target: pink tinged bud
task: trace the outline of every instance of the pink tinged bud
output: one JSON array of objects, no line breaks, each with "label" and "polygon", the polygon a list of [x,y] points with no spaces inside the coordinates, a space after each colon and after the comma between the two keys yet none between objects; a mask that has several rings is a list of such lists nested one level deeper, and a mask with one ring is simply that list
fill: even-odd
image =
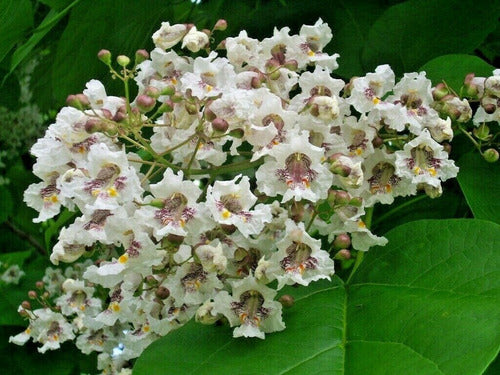
[{"label": "pink tinged bud", "polygon": [[136,51],[135,56],[135,64],[137,65],[148,59],[149,59],[149,53],[144,49],[140,49]]},{"label": "pink tinged bud", "polygon": [[333,242],[333,246],[334,250],[346,249],[350,247],[351,245],[351,240],[350,236],[346,233],[342,233],[342,234],[337,235],[334,241]]},{"label": "pink tinged bud", "polygon": [[226,40],[223,40],[217,45],[216,50],[225,50],[226,48]]},{"label": "pink tinged bud", "polygon": [[97,56],[100,61],[109,66],[111,63],[111,58],[112,56],[110,51],[105,49],[101,49],[98,53]]},{"label": "pink tinged bud", "polygon": [[229,126],[229,125],[226,120],[225,120],[221,118],[217,118],[212,121],[212,127],[214,130],[215,131],[220,133],[224,133],[228,130]]},{"label": "pink tinged bud", "polygon": [[119,66],[125,67],[130,64],[130,58],[124,55],[119,55],[116,60]]},{"label": "pink tinged bud", "polygon": [[380,148],[384,143],[383,139],[381,137],[377,136],[375,136],[372,141],[372,144],[374,148]]},{"label": "pink tinged bud", "polygon": [[158,110],[162,113],[167,113],[172,112],[174,108],[174,103],[170,100],[168,100],[161,104]]},{"label": "pink tinged bud", "polygon": [[295,60],[289,60],[285,62],[284,65],[285,68],[291,71],[297,71],[298,67],[298,62]]},{"label": "pink tinged bud", "polygon": [[194,103],[192,103],[186,102],[185,105],[186,112],[191,115],[195,115],[198,114],[198,106]]},{"label": "pink tinged bud", "polygon": [[224,233],[228,235],[230,235],[236,232],[237,228],[235,225],[223,224],[220,225],[220,226]]},{"label": "pink tinged bud", "polygon": [[217,117],[215,113],[206,105],[204,108],[204,109],[203,113],[206,120],[211,122],[215,120]]},{"label": "pink tinged bud", "polygon": [[475,74],[474,73],[470,73],[466,75],[464,80],[464,84],[466,85],[471,84],[474,78],[475,78]]},{"label": "pink tinged bud", "polygon": [[85,124],[85,131],[90,134],[101,131],[102,130],[101,121],[98,119],[94,118],[90,118]]},{"label": "pink tinged bud", "polygon": [[213,29],[213,30],[222,31],[226,30],[227,28],[227,21],[223,19],[219,19],[216,23]]},{"label": "pink tinged bud", "polygon": [[31,310],[31,306],[30,302],[25,300],[25,302],[24,300],[21,304],[21,307],[26,310]]},{"label": "pink tinged bud", "polygon": [[76,96],[77,95],[70,94],[66,99],[66,104],[71,107],[77,108],[78,109],[82,109],[81,103],[78,100]]},{"label": "pink tinged bud", "polygon": [[143,94],[156,99],[162,94],[158,88],[152,86],[148,86],[145,90]]},{"label": "pink tinged bud", "polygon": [[334,259],[344,260],[348,260],[351,259],[352,255],[350,251],[347,249],[342,249],[338,251],[334,257]]},{"label": "pink tinged bud", "polygon": [[434,89],[432,92],[432,97],[433,95],[434,100],[438,101],[442,99],[447,95],[449,94],[449,91],[444,83],[439,83]]},{"label": "pink tinged bud", "polygon": [[20,310],[19,311],[19,315],[24,318],[24,317],[28,317],[30,316],[28,312],[26,310],[22,309]]},{"label": "pink tinged bud", "polygon": [[450,144],[446,142],[442,144],[443,148],[443,150],[449,154],[451,153],[452,148],[451,144]]},{"label": "pink tinged bud", "polygon": [[166,238],[168,242],[179,245],[183,242],[185,237],[180,235],[173,234],[169,234]]},{"label": "pink tinged bud", "polygon": [[499,153],[496,149],[490,148],[483,152],[483,157],[487,162],[492,163],[497,162],[499,159]]},{"label": "pink tinged bud", "polygon": [[288,308],[292,307],[294,304],[294,298],[290,295],[287,294],[280,297],[278,301],[282,304],[283,307]]},{"label": "pink tinged bud", "polygon": [[44,282],[42,281],[37,281],[35,284],[36,288],[40,290],[44,288]]},{"label": "pink tinged bud", "polygon": [[495,104],[491,103],[485,103],[484,105],[482,101],[481,105],[486,113],[488,114],[492,114],[496,111],[497,107]]},{"label": "pink tinged bud", "polygon": [[154,108],[156,104],[156,100],[153,98],[149,96],[143,94],[138,96],[136,100],[136,104],[139,109],[142,113],[145,113],[150,111]]},{"label": "pink tinged bud", "polygon": [[352,170],[349,166],[343,165],[339,162],[335,162],[330,165],[330,168],[329,168],[332,173],[338,175],[342,177],[345,177],[349,176]]},{"label": "pink tinged bud", "polygon": [[170,292],[169,289],[163,286],[160,286],[155,292],[156,297],[157,297],[163,300],[164,299],[168,298],[170,296]]},{"label": "pink tinged bud", "polygon": [[28,297],[31,299],[36,299],[38,295],[36,291],[32,290],[31,289],[28,293]]}]

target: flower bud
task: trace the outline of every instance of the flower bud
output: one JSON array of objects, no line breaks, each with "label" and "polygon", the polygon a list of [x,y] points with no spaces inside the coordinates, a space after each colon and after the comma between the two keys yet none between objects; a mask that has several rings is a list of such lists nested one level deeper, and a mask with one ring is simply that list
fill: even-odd
[{"label": "flower bud", "polygon": [[229,134],[231,137],[238,138],[238,139],[243,137],[244,135],[244,130],[239,128],[237,129],[235,129],[229,132]]},{"label": "flower bud", "polygon": [[225,234],[230,235],[236,232],[237,228],[235,225],[225,224],[220,224],[221,229],[222,229]]},{"label": "flower bud", "polygon": [[484,96],[481,100],[480,104],[481,106],[487,114],[492,114],[496,111],[497,107],[497,101],[493,98],[488,96]]},{"label": "flower bud", "polygon": [[474,136],[479,139],[483,141],[487,141],[490,137],[490,130],[488,126],[487,125],[483,123],[478,128],[474,128],[473,131]]},{"label": "flower bud", "polygon": [[186,102],[185,105],[186,112],[191,115],[195,115],[198,114],[198,106],[194,103]]},{"label": "flower bud", "polygon": [[98,53],[97,56],[100,61],[109,66],[111,63],[111,53],[110,51],[105,49],[101,49]]},{"label": "flower bud", "polygon": [[363,199],[360,197],[354,197],[349,201],[349,205],[356,207],[361,207],[363,203]]},{"label": "flower bud", "polygon": [[440,83],[436,85],[436,86],[432,91],[432,95],[435,101],[438,101],[442,99],[447,95],[451,93],[449,91],[448,89],[444,83]]},{"label": "flower bud", "polygon": [[313,116],[318,118],[324,121],[330,121],[338,117],[339,111],[338,101],[335,97],[325,96],[314,96],[308,101],[311,106],[310,112]]},{"label": "flower bud", "polygon": [[66,104],[71,107],[73,107],[77,109],[83,109],[83,108],[77,98],[76,95],[70,94],[66,99]]},{"label": "flower bud", "polygon": [[487,162],[492,163],[498,161],[499,157],[499,152],[495,149],[491,148],[486,150],[483,152],[483,157]]},{"label": "flower bud", "polygon": [[35,285],[37,289],[42,290],[44,287],[44,282],[40,280],[36,282]]},{"label": "flower bud", "polygon": [[277,300],[282,304],[283,307],[288,308],[292,307],[293,306],[295,301],[294,300],[293,296],[287,294],[282,296]]},{"label": "flower bud", "polygon": [[102,131],[102,127],[101,120],[100,120],[96,118],[91,118],[87,120],[84,127],[86,132],[90,134],[97,132]]},{"label": "flower bud", "polygon": [[284,63],[284,67],[289,70],[292,71],[297,71],[298,67],[298,62],[296,60],[290,59],[292,60],[289,60]]},{"label": "flower bud", "polygon": [[159,286],[156,290],[155,292],[155,296],[162,300],[167,298],[170,296],[170,292],[169,289],[163,286]]},{"label": "flower bud", "polygon": [[130,64],[130,58],[124,55],[119,55],[116,60],[119,65],[123,67],[125,67]]},{"label": "flower bud", "polygon": [[446,143],[442,143],[443,149],[443,150],[449,154],[451,153],[452,147],[450,143],[444,142]]},{"label": "flower bud", "polygon": [[153,98],[149,96],[142,94],[143,95],[139,95],[136,99],[136,104],[142,113],[145,113],[150,111],[154,108],[156,104],[156,100]]},{"label": "flower bud", "polygon": [[474,82],[475,75],[474,73],[471,73],[467,74],[464,80],[464,84],[463,88],[464,90],[464,94],[468,97],[473,98],[477,98],[479,94],[479,89],[478,85]]},{"label": "flower bud", "polygon": [[218,314],[213,315],[212,312],[215,306],[214,302],[210,301],[207,301],[201,305],[198,309],[195,315],[195,321],[202,324],[206,325],[210,325],[213,324],[220,319],[220,315]]},{"label": "flower bud", "polygon": [[152,275],[148,275],[145,279],[146,284],[149,286],[156,286],[158,284],[158,280]]},{"label": "flower bud", "polygon": [[159,112],[162,113],[167,113],[172,112],[174,108],[174,104],[171,100],[167,100],[163,103],[162,103],[158,109]]},{"label": "flower bud", "polygon": [[170,243],[177,244],[182,244],[182,241],[183,243],[185,237],[180,235],[178,235],[171,233],[166,238]]},{"label": "flower bud", "polygon": [[152,38],[155,46],[164,50],[171,48],[177,44],[186,34],[188,31],[188,25],[182,24],[178,24],[170,25],[169,22],[163,22],[160,29],[153,34]]},{"label": "flower bud", "polygon": [[337,235],[333,242],[333,249],[335,250],[346,249],[350,247],[351,245],[351,240],[350,236],[346,233],[342,233],[338,235]]},{"label": "flower bud", "polygon": [[374,148],[380,148],[384,143],[383,139],[377,135],[377,136],[374,137],[372,141],[372,144]]},{"label": "flower bud", "polygon": [[496,97],[500,97],[500,76],[491,76],[486,79],[484,83],[485,95],[495,96]]},{"label": "flower bud", "polygon": [[28,297],[31,299],[36,299],[38,295],[36,291],[30,290],[28,293]]},{"label": "flower bud", "polygon": [[26,310],[31,310],[31,306],[30,302],[25,300],[25,302],[24,300],[21,304],[21,307]]},{"label": "flower bud", "polygon": [[226,41],[225,39],[223,40],[219,43],[215,49],[218,50],[225,50],[226,48]]},{"label": "flower bud", "polygon": [[149,59],[149,53],[144,49],[140,49],[136,51],[135,56],[135,64],[137,65],[148,59]]},{"label": "flower bud", "polygon": [[160,96],[161,93],[159,89],[155,87],[151,86],[149,86],[144,90],[143,94],[156,99]]},{"label": "flower bud", "polygon": [[227,28],[227,21],[223,19],[219,19],[216,23],[213,29],[215,32],[215,30],[220,31],[225,31]]},{"label": "flower bud", "polygon": [[348,192],[341,190],[337,190],[335,193],[335,204],[340,206],[344,206],[350,203],[351,197]]},{"label": "flower bud", "polygon": [[347,249],[341,249],[335,254],[334,259],[344,260],[348,260],[351,259],[352,255],[350,251]]},{"label": "flower bud", "polygon": [[30,317],[29,313],[25,310],[24,309],[20,309],[18,312],[21,317],[26,318]]},{"label": "flower bud", "polygon": [[225,120],[221,118],[217,118],[212,121],[212,126],[213,130],[219,133],[225,133],[228,129],[229,125],[226,120]]},{"label": "flower bud", "polygon": [[274,46],[273,46],[270,51],[272,56],[278,63],[280,65],[285,62],[286,45],[282,44],[278,44]]},{"label": "flower bud", "polygon": [[427,196],[433,199],[440,197],[442,194],[442,189],[441,185],[435,186],[433,186],[425,183],[423,184],[416,185],[418,190],[423,189]]}]

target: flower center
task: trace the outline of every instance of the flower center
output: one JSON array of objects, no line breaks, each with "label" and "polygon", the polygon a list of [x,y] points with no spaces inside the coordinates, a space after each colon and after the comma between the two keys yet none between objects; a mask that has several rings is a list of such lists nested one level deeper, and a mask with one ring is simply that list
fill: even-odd
[{"label": "flower center", "polygon": [[372,194],[385,193],[391,193],[393,187],[397,185],[402,179],[395,175],[395,167],[391,164],[387,162],[380,162],[374,166],[372,170],[372,177],[369,178],[368,181],[370,185],[370,191]]},{"label": "flower center", "polygon": [[241,324],[249,324],[258,327],[261,321],[266,318],[269,314],[270,310],[263,307],[264,299],[261,293],[255,290],[246,291],[240,295],[240,302],[231,302],[231,308],[235,314],[239,317]]},{"label": "flower center", "polygon": [[201,264],[192,263],[190,267],[189,271],[181,280],[181,284],[186,292],[190,292],[190,293],[198,291],[203,283],[207,278],[207,273],[203,269]]},{"label": "flower center", "polygon": [[439,169],[441,161],[433,157],[434,156],[433,151],[431,147],[427,145],[420,145],[410,150],[411,158],[406,159],[407,164],[408,168],[412,170],[415,175],[419,175],[427,173],[434,177],[437,175],[437,169]]},{"label": "flower center", "polygon": [[184,226],[186,222],[190,220],[194,216],[195,212],[193,208],[187,207],[188,200],[186,196],[181,193],[174,193],[168,198],[164,200],[164,207],[159,210],[155,211],[155,218],[159,221],[164,225],[168,225],[170,222],[174,225],[179,225]]},{"label": "flower center", "polygon": [[292,189],[298,188],[302,189],[309,188],[312,181],[316,178],[317,174],[315,171],[310,168],[311,160],[308,156],[302,153],[293,153],[286,158],[285,163],[285,168],[276,170],[276,174],[279,180],[286,183]]},{"label": "flower center", "polygon": [[311,256],[312,250],[308,245],[303,243],[294,241],[286,250],[287,256],[281,260],[280,264],[283,269],[287,272],[297,272],[303,274],[306,269],[313,269],[317,268],[318,260]]},{"label": "flower center", "polygon": [[100,209],[94,211],[89,222],[88,222],[82,227],[86,230],[93,229],[101,230],[104,225],[106,221],[107,217],[113,215],[110,210]]}]

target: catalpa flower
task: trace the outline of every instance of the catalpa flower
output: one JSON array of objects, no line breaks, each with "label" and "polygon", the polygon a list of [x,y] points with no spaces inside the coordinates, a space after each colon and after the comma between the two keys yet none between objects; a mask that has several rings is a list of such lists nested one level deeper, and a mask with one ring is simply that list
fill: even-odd
[{"label": "catalpa flower", "polygon": [[288,142],[280,144],[272,148],[264,164],[257,170],[256,175],[258,189],[269,196],[283,195],[282,203],[294,198],[297,201],[304,199],[314,202],[320,199],[326,198],[328,189],[331,185],[332,181],[332,174],[326,167],[321,164],[324,154],[324,150],[309,143],[309,134],[306,130],[301,133],[291,132]]},{"label": "catalpa flower", "polygon": [[453,161],[448,159],[448,154],[443,150],[443,146],[433,140],[428,130],[424,129],[420,135],[405,145],[403,151],[396,151],[396,174],[410,179],[414,185],[422,183],[437,187],[440,185],[440,181],[444,181],[450,178],[456,177],[458,170]]}]

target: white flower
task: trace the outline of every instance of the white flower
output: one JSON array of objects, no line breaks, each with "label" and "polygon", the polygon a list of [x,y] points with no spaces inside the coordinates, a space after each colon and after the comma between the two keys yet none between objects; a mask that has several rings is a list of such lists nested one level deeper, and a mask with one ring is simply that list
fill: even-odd
[{"label": "white flower", "polygon": [[328,189],[331,185],[332,181],[332,174],[326,167],[321,164],[324,154],[323,149],[310,144],[308,139],[309,133],[305,131],[299,134],[295,132],[289,136],[289,142],[279,144],[272,148],[265,162],[256,172],[257,184],[260,191],[270,196],[283,195],[282,203],[294,198],[297,201],[304,199],[314,202],[320,199],[326,198]]},{"label": "white flower", "polygon": [[164,50],[171,48],[177,44],[186,34],[188,32],[186,24],[176,24],[172,25],[168,22],[162,22],[160,29],[155,32],[152,36],[153,41],[156,47],[160,48]]},{"label": "white flower", "polygon": [[440,181],[444,181],[450,178],[456,177],[458,170],[453,161],[448,159],[448,154],[444,151],[442,146],[432,139],[428,130],[424,129],[420,135],[404,146],[404,150],[400,151],[396,151],[396,174],[400,176],[410,178],[413,184],[425,183],[435,187],[440,186]]},{"label": "white flower", "polygon": [[25,274],[25,272],[16,264],[9,266],[5,271],[4,271],[0,277],[1,280],[8,284],[18,284],[20,280]]},{"label": "white flower", "polygon": [[209,42],[208,35],[202,32],[198,31],[196,27],[192,26],[188,33],[184,36],[181,48],[186,48],[192,52],[196,53],[201,49],[205,47]]},{"label": "white flower", "polygon": [[232,282],[232,296],[225,291],[220,292],[215,296],[213,312],[223,314],[228,320],[231,326],[238,326],[233,332],[233,337],[257,337],[263,339],[265,338],[265,333],[280,331],[286,327],[281,318],[282,307],[280,303],[272,300],[276,296],[276,291],[267,287],[256,280],[253,276],[249,275],[245,279]]}]

